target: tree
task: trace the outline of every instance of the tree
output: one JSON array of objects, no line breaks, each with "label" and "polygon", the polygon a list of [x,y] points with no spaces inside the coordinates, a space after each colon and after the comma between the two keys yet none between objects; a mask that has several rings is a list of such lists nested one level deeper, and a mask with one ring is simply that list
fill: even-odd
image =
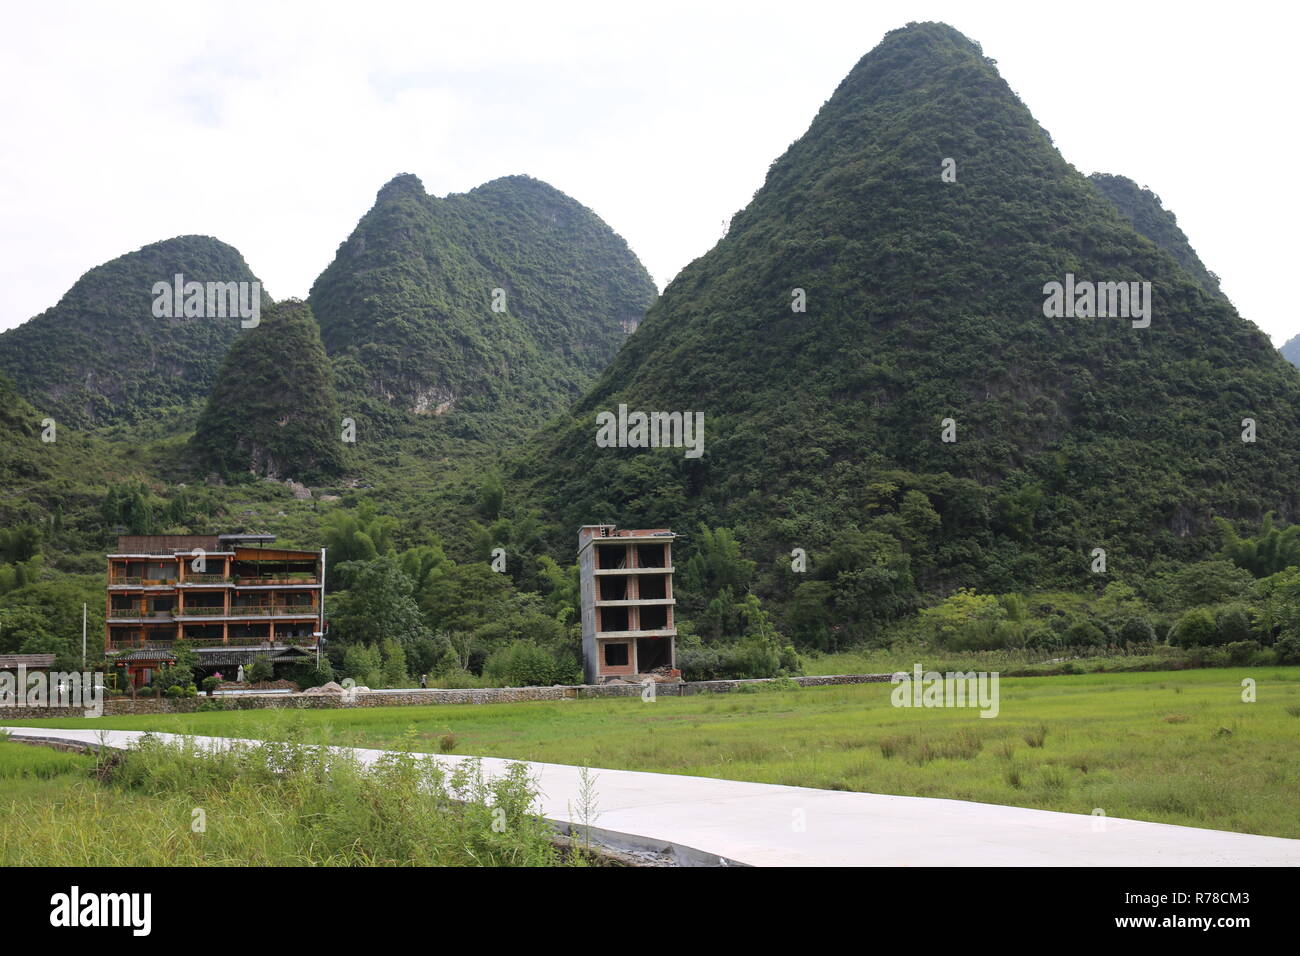
[{"label": "tree", "polygon": [[251,683],[255,683],[272,680],[274,676],[274,668],[267,654],[257,654],[253,659],[246,675],[247,680]]},{"label": "tree", "polygon": [[383,662],[381,652],[377,646],[358,644],[348,647],[345,652],[343,663],[344,676],[353,680],[357,685],[375,688],[383,685]]},{"label": "tree", "polygon": [[391,639],[383,640],[381,648],[383,656],[382,674],[384,687],[399,687],[407,685],[410,681],[407,673],[406,656],[402,646],[398,641]]},{"label": "tree", "polygon": [[[322,531],[327,557],[327,581],[331,590],[345,589],[349,584],[348,573],[341,565],[368,562],[395,551],[393,538],[397,525],[395,518],[379,515],[372,502],[362,501],[353,514],[340,509],[330,512],[326,517]],[[412,560],[423,562],[423,556]]]},{"label": "tree", "polygon": [[23,648],[29,646],[39,646],[55,640],[54,635],[50,629],[47,617],[38,610],[30,607],[7,607],[0,610],[0,653],[18,653]]},{"label": "tree", "polygon": [[1222,518],[1215,519],[1225,541],[1221,553],[1239,567],[1247,570],[1257,578],[1266,577],[1290,567],[1300,566],[1300,525],[1292,525],[1283,530],[1273,526],[1273,514],[1269,513],[1264,518],[1259,535],[1247,538],[1239,537],[1232,525]]},{"label": "tree", "polygon": [[351,643],[378,644],[389,637],[407,647],[430,635],[413,595],[413,583],[402,570],[396,557],[387,555],[368,562],[346,564],[339,569],[350,577],[351,585],[346,594],[337,598],[333,620],[339,639]]},{"label": "tree", "polygon": [[511,591],[511,581],[506,575],[494,572],[484,563],[459,564],[448,561],[432,569],[419,596],[419,603],[432,627],[438,630],[471,631],[487,621],[492,608]]},{"label": "tree", "polygon": [[1204,608],[1194,608],[1185,612],[1175,623],[1169,633],[1170,643],[1182,647],[1197,647],[1214,645],[1217,637],[1217,629],[1213,616],[1209,610]]},{"label": "tree", "polygon": [[1005,611],[995,596],[978,594],[972,589],[960,589],[936,606],[922,609],[919,614],[921,622],[938,647],[955,648],[970,646],[977,638],[986,637],[994,632],[997,623],[1005,618]]},{"label": "tree", "polygon": [[1183,608],[1231,602],[1247,594],[1253,585],[1251,573],[1226,560],[1212,560],[1189,565],[1172,572],[1161,575],[1152,587],[1153,597],[1162,605],[1172,608]]},{"label": "tree", "polygon": [[757,563],[743,557],[739,544],[731,530],[726,528],[711,529],[701,525],[695,551],[679,573],[679,586],[693,596],[699,606],[703,606],[727,589],[733,596],[747,591]]},{"label": "tree", "polygon": [[484,479],[480,487],[477,508],[480,514],[488,521],[494,521],[499,517],[504,499],[505,489],[499,474],[494,472],[488,474]]}]

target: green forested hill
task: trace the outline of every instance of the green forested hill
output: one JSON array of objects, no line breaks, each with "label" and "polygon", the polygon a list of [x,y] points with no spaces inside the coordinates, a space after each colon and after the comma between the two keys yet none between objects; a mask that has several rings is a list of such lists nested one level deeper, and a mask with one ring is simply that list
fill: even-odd
[{"label": "green forested hill", "polygon": [[[1053,584],[1098,585],[1107,578],[1090,573],[1093,548],[1106,548],[1110,573],[1131,571],[1163,556],[1200,556],[1215,546],[1203,533],[1216,515],[1257,521],[1271,508],[1285,520],[1300,518],[1300,381],[1258,329],[1131,225],[1059,152],[977,45],[946,25],[925,22],[892,32],[851,71],[717,245],[675,278],[596,386],[518,465],[513,480],[531,487],[564,531],[591,521],[691,529],[701,522],[732,525],[759,567],[761,591],[789,598],[800,585],[809,603],[851,619],[888,614],[920,592],[943,593],[968,585],[996,591]],[[704,457],[688,460],[680,449],[603,449],[595,445],[596,414],[618,406],[706,414]],[[1151,281],[1155,301],[1149,329],[1120,318],[1045,318],[1044,286],[1069,274],[1088,281]],[[789,573],[790,553],[796,546],[809,552],[810,575]],[[1241,422],[1258,422],[1258,441],[1243,444]],[[943,420],[955,421],[956,442],[941,441]],[[791,311],[796,289],[806,293],[807,312]],[[955,160],[956,181],[943,181],[943,160]]]},{"label": "green forested hill", "polygon": [[1102,195],[1114,204],[1123,217],[1131,223],[1135,230],[1171,254],[1186,271],[1193,275],[1209,293],[1221,294],[1218,277],[1206,268],[1180,227],[1173,212],[1165,209],[1159,197],[1150,190],[1143,188],[1127,177],[1094,172],[1089,179]]},{"label": "green forested hill", "polygon": [[220,473],[248,472],[267,477],[316,481],[338,476],[344,463],[341,420],[334,397],[330,369],[310,307],[295,299],[268,308],[257,327],[244,331],[227,352],[211,396],[200,417],[191,444],[196,460]]},{"label": "green forested hill", "polygon": [[607,364],[626,337],[625,324],[638,322],[656,294],[651,279],[627,245],[592,212],[545,183],[523,176],[506,177],[446,198],[429,196],[416,176],[402,175],[389,182],[312,288],[309,300],[336,368],[345,414],[356,413],[362,429],[390,436],[409,417],[446,420],[458,437],[499,442],[522,434],[575,399]]},{"label": "green forested hill", "polygon": [[187,282],[250,282],[257,281],[237,249],[208,236],[183,236],[152,244],[91,269],[51,308],[18,327],[0,334],[0,374],[8,375],[25,398],[61,423],[82,426],[111,423],[134,423],[179,406],[195,406],[205,398],[226,351],[240,329],[240,318],[158,318],[153,314],[154,284],[182,274]]}]

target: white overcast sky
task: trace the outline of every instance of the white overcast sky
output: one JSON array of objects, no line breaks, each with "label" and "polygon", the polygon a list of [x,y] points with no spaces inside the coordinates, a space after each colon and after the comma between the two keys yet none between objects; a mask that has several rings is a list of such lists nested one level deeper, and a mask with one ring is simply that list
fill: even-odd
[{"label": "white overcast sky", "polygon": [[213,235],[237,247],[274,297],[303,296],[386,181],[399,172],[414,172],[434,195],[462,192],[497,176],[522,172],[545,180],[593,209],[627,240],[661,286],[718,240],[726,220],[760,187],[768,165],[801,133],[847,71],[890,30],[913,20],[943,20],[978,42],[1078,169],[1122,173],[1158,192],[1237,307],[1280,343],[1300,331],[1292,282],[1300,204],[1292,168],[1296,151],[1296,4],[1096,3],[855,2],[629,3],[374,2],[328,3],[73,3],[3,0],[0,29],[0,329],[13,326],[52,305],[86,269],[153,241],[183,234]]}]

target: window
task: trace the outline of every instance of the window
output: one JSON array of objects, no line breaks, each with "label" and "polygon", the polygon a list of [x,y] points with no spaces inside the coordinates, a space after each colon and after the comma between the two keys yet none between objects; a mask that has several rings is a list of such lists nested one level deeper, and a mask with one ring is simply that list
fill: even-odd
[{"label": "window", "polygon": [[667,607],[662,605],[654,605],[640,608],[640,630],[659,630],[667,628]]},{"label": "window", "polygon": [[598,615],[598,631],[611,632],[625,631],[629,629],[628,623],[629,617],[627,607],[603,607],[597,609]]},{"label": "window", "polygon": [[627,666],[629,662],[629,643],[608,643],[604,645],[604,657],[606,666]]},{"label": "window", "polygon": [[643,575],[638,577],[639,599],[663,599],[667,597],[666,588],[667,575],[653,574],[651,575]]},{"label": "window", "polygon": [[637,552],[637,567],[646,568],[656,568],[667,567],[666,554],[666,545],[660,544],[640,544],[636,546]]}]

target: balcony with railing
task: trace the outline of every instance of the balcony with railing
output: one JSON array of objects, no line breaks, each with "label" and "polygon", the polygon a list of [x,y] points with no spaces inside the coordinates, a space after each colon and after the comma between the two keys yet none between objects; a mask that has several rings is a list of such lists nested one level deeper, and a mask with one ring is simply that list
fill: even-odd
[{"label": "balcony with railing", "polygon": [[309,604],[240,605],[232,605],[229,613],[230,617],[245,616],[314,616],[317,612],[316,606]]},{"label": "balcony with railing", "polygon": [[319,578],[313,573],[281,573],[277,574],[251,575],[234,575],[233,582],[236,587],[271,586],[283,587],[304,586],[314,586],[320,583]]},{"label": "balcony with railing", "polygon": [[[220,638],[185,638],[183,642],[192,648],[215,648],[219,647],[240,648],[283,649],[292,647],[313,648],[317,645],[315,635],[293,636],[277,635],[273,642],[260,635],[254,637],[230,637],[228,641]],[[158,640],[150,640],[137,638],[123,638],[109,640],[108,649],[112,652],[122,652],[138,650],[151,650],[171,652],[177,644],[176,639]]]},{"label": "balcony with railing", "polygon": [[172,619],[174,613],[173,609],[150,609],[130,608],[109,608],[109,619],[141,619],[168,620]]}]

